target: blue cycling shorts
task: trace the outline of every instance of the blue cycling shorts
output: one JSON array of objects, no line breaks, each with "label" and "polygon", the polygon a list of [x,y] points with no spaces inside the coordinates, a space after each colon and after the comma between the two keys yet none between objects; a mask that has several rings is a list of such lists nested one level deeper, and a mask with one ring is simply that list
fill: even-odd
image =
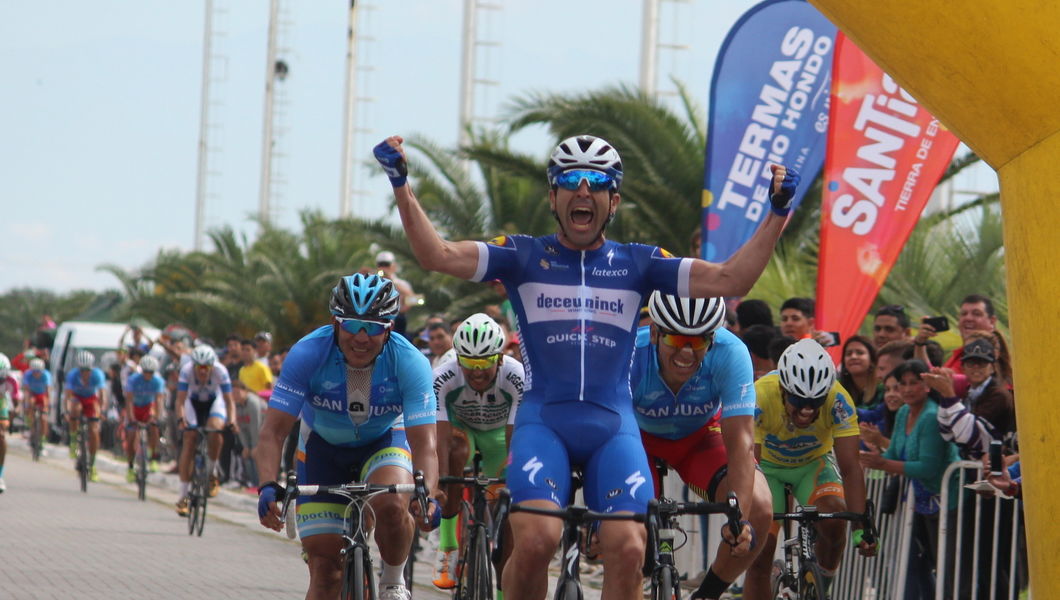
[{"label": "blue cycling shorts", "polygon": [[533,500],[550,500],[560,508],[571,503],[571,468],[580,468],[583,473],[583,489],[586,505],[592,510],[600,512],[626,511],[644,513],[653,493],[652,477],[634,414],[622,415],[594,403],[574,401],[544,405],[525,401],[520,405],[511,445],[507,481],[514,502]]},{"label": "blue cycling shorts", "polygon": [[[390,429],[372,444],[359,447],[339,447],[330,444],[314,432],[310,432],[307,438],[300,437],[296,465],[298,483],[309,485],[336,485],[345,483],[366,481],[374,471],[383,466],[398,466],[412,474],[411,452],[403,429]],[[318,494],[313,496],[299,496],[297,500],[297,524],[300,538],[323,534],[341,535],[343,531],[343,516],[349,501],[341,496],[330,494]]]}]

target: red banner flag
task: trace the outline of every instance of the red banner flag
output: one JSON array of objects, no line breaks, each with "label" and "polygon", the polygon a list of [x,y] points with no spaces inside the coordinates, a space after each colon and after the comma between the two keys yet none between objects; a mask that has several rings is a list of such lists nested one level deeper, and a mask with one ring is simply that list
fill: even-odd
[{"label": "red banner flag", "polygon": [[937,183],[951,159],[959,141],[845,36],[840,33],[836,39],[827,149],[825,162],[815,328],[824,331],[838,331],[843,340],[855,334],[887,277]]}]

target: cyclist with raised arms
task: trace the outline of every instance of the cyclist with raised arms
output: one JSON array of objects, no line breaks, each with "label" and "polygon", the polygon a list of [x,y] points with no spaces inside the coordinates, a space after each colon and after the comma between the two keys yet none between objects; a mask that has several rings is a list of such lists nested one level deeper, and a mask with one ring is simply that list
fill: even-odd
[{"label": "cyclist with raised arms", "polygon": [[[482,452],[482,474],[491,477],[505,477],[509,442],[517,411],[523,393],[524,367],[518,360],[502,354],[507,340],[502,327],[485,313],[475,313],[458,325],[453,341],[456,358],[441,364],[434,370],[434,389],[438,404],[437,424],[439,468],[442,475],[461,476],[465,465],[471,466],[476,449]],[[439,556],[434,585],[443,589],[452,589],[457,583],[450,577],[449,566],[455,564],[452,554],[458,547],[456,532],[462,493],[461,485],[452,485],[448,488],[440,530]]]},{"label": "cyclist with raised arms", "polygon": [[183,430],[181,452],[178,463],[180,486],[180,497],[176,504],[178,514],[185,517],[188,513],[188,494],[199,438],[196,430],[199,426],[219,431],[207,434],[207,471],[210,477],[209,497],[217,496],[219,485],[216,470],[222,446],[222,435],[219,430],[226,426],[234,429],[236,416],[230,376],[211,346],[203,344],[195,347],[190,354],[190,359],[181,367],[178,378],[175,414],[178,424]]},{"label": "cyclist with raised arms", "polygon": [[10,375],[11,363],[6,354],[0,353],[0,494],[6,490],[6,485],[3,478],[7,444],[6,436],[10,422],[10,413],[17,409],[20,396],[18,380]]},{"label": "cyclist with raised arms", "polygon": [[[414,469],[422,471],[429,490],[437,488],[437,462],[435,428],[436,405],[429,362],[415,346],[391,329],[399,310],[399,295],[391,280],[374,275],[355,274],[341,278],[330,294],[331,323],[306,335],[290,349],[275,386],[262,427],[256,456],[261,482],[258,511],[262,526],[278,530],[282,527],[278,502],[284,499],[286,490],[273,480],[278,472],[282,445],[297,418],[302,419],[296,456],[298,484],[337,485],[354,481],[386,485],[413,483]],[[320,494],[297,499],[297,524],[311,572],[307,600],[337,598],[341,587],[343,516],[348,502],[341,496]],[[375,538],[383,562],[379,594],[380,600],[408,600],[403,571],[419,519],[412,518],[409,494],[379,494],[368,501],[375,515]],[[429,509],[433,518],[441,515],[436,498]],[[413,503],[412,512],[419,516],[419,503]]]},{"label": "cyclist with raised arms", "polygon": [[[761,548],[759,532],[768,531],[772,520],[772,501],[764,475],[756,467],[754,448],[754,415],[756,407],[752,363],[747,349],[737,336],[725,329],[725,307],[723,298],[682,298],[655,291],[647,303],[652,325],[639,328],[630,380],[638,425],[649,460],[661,459],[678,473],[690,489],[706,501],[723,502],[729,491],[735,491],[745,516],[743,531],[752,541],[747,545],[736,545],[727,527],[722,527],[723,545],[693,598],[717,599],[747,568]],[[660,481],[654,483],[658,494]]]},{"label": "cyclist with raised arms", "polygon": [[[22,382],[24,399],[23,406],[24,414],[27,419],[34,407],[40,407],[43,418],[33,425],[38,428],[41,441],[46,439],[47,425],[47,416],[49,412],[52,389],[52,377],[50,372],[46,370],[43,359],[33,358],[28,361],[28,369],[22,373]],[[75,458],[77,454],[72,443],[70,449],[70,457]]]},{"label": "cyclist with raised arms", "polygon": [[[130,375],[126,384],[128,399],[125,405],[126,436],[125,443],[125,451],[128,463],[126,478],[127,482],[134,482],[136,478],[133,464],[136,456],[135,446],[137,437],[135,429],[137,422],[149,424],[148,434],[149,438],[149,468],[152,473],[158,471],[158,449],[159,435],[158,420],[162,413],[165,391],[165,382],[158,372],[160,365],[158,359],[150,355],[146,355],[139,360],[140,372],[135,372]],[[141,451],[147,452],[148,448]]]},{"label": "cyclist with raised arms", "polygon": [[88,437],[87,443],[89,452],[90,478],[94,483],[99,481],[94,461],[100,444],[100,417],[105,408],[106,377],[101,369],[95,366],[95,357],[89,350],[78,350],[74,357],[74,367],[66,377],[64,395],[67,403],[71,445],[70,450],[71,457],[76,457],[77,436],[79,421],[82,415],[89,420]]},{"label": "cyclist with raised arms", "polygon": [[[859,428],[856,413],[849,395],[837,381],[835,367],[831,358],[818,342],[810,338],[797,341],[783,352],[774,371],[756,381],[757,409],[755,421],[755,451],[773,496],[773,512],[786,512],[784,485],[791,484],[796,502],[802,505],[814,505],[822,512],[851,511],[864,513],[866,496],[864,476],[859,458]],[[845,543],[846,520],[825,520],[816,525],[818,532],[816,554],[825,578],[826,591],[838,569]],[[761,552],[748,570],[744,595],[749,600],[765,600],[770,596],[766,584],[770,576],[780,522],[775,522]],[[877,546],[862,540],[863,529],[856,525],[850,535],[862,556],[874,556]]]},{"label": "cyclist with raised arms", "polygon": [[[437,232],[408,185],[402,137],[392,136],[374,148],[375,155],[392,182],[399,212],[412,250],[422,268],[476,281],[501,280],[517,314],[526,374],[526,387],[513,434],[508,484],[514,501],[543,509],[569,504],[572,467],[583,469],[586,504],[593,510],[620,513],[643,513],[651,496],[650,472],[632,407],[629,374],[638,310],[644,298],[654,289],[689,297],[745,295],[765,267],[785,222],[799,176],[777,164],[763,171],[761,201],[768,196],[773,210],[746,245],[724,264],[676,257],[658,247],[605,240],[604,231],[619,206],[623,169],[618,152],[606,140],[584,135],[563,140],[552,153],[547,170],[549,206],[558,226],[555,234],[534,238],[520,235],[500,236],[488,243],[444,240]],[[547,568],[561,537],[561,520],[519,512],[511,516],[515,547],[502,581],[508,600],[544,597],[547,592]],[[602,595],[607,599],[639,598],[645,539],[644,526],[630,521],[609,521],[601,525],[600,542],[605,572]]]}]

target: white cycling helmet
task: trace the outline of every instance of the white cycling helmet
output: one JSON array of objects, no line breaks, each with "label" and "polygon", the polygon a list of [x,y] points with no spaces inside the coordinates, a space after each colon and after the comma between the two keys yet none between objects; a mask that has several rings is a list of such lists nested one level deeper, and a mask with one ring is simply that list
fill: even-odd
[{"label": "white cycling helmet", "polygon": [[34,358],[29,361],[29,366],[31,370],[44,370],[45,364],[43,360],[39,358]]},{"label": "white cycling helmet", "polygon": [[560,142],[551,154],[547,169],[548,182],[550,186],[555,186],[556,177],[568,169],[583,168],[602,172],[612,177],[614,182],[611,190],[617,190],[621,185],[623,170],[621,159],[616,149],[604,139],[589,135],[581,135],[565,139]]},{"label": "white cycling helmet", "polygon": [[145,355],[140,359],[139,364],[141,371],[155,373],[159,371],[160,364],[157,358],[149,355]]},{"label": "white cycling helmet", "polygon": [[812,339],[806,338],[798,341],[787,348],[780,357],[777,367],[782,388],[792,395],[803,399],[823,401],[835,382],[836,372],[833,360],[819,343]]},{"label": "white cycling helmet", "polygon": [[208,365],[212,366],[217,360],[216,352],[209,345],[201,344],[194,348],[191,354],[191,359],[194,364],[199,365]]},{"label": "white cycling helmet", "polygon": [[8,375],[11,367],[9,358],[5,355],[7,354],[0,353],[0,378],[6,378]]},{"label": "white cycling helmet", "polygon": [[723,299],[719,297],[707,298],[685,298],[662,293],[657,290],[650,296],[648,305],[650,317],[655,324],[665,331],[685,335],[702,335],[712,333],[724,323],[726,311]]},{"label": "white cycling helmet", "polygon": [[76,368],[81,369],[91,369],[95,364],[95,357],[89,350],[80,350],[75,354],[73,363]]},{"label": "white cycling helmet", "polygon": [[503,330],[492,318],[483,313],[475,313],[469,317],[458,326],[453,342],[454,349],[457,355],[467,357],[484,357],[498,354],[503,350],[506,340]]}]

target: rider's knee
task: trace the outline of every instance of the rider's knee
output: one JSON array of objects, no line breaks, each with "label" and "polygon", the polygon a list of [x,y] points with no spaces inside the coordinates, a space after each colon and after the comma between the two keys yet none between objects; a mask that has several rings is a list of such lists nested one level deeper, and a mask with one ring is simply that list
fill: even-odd
[{"label": "rider's knee", "polygon": [[552,534],[551,528],[524,527],[516,534],[515,547],[524,558],[531,561],[548,563],[553,556],[559,544],[559,537]]}]

